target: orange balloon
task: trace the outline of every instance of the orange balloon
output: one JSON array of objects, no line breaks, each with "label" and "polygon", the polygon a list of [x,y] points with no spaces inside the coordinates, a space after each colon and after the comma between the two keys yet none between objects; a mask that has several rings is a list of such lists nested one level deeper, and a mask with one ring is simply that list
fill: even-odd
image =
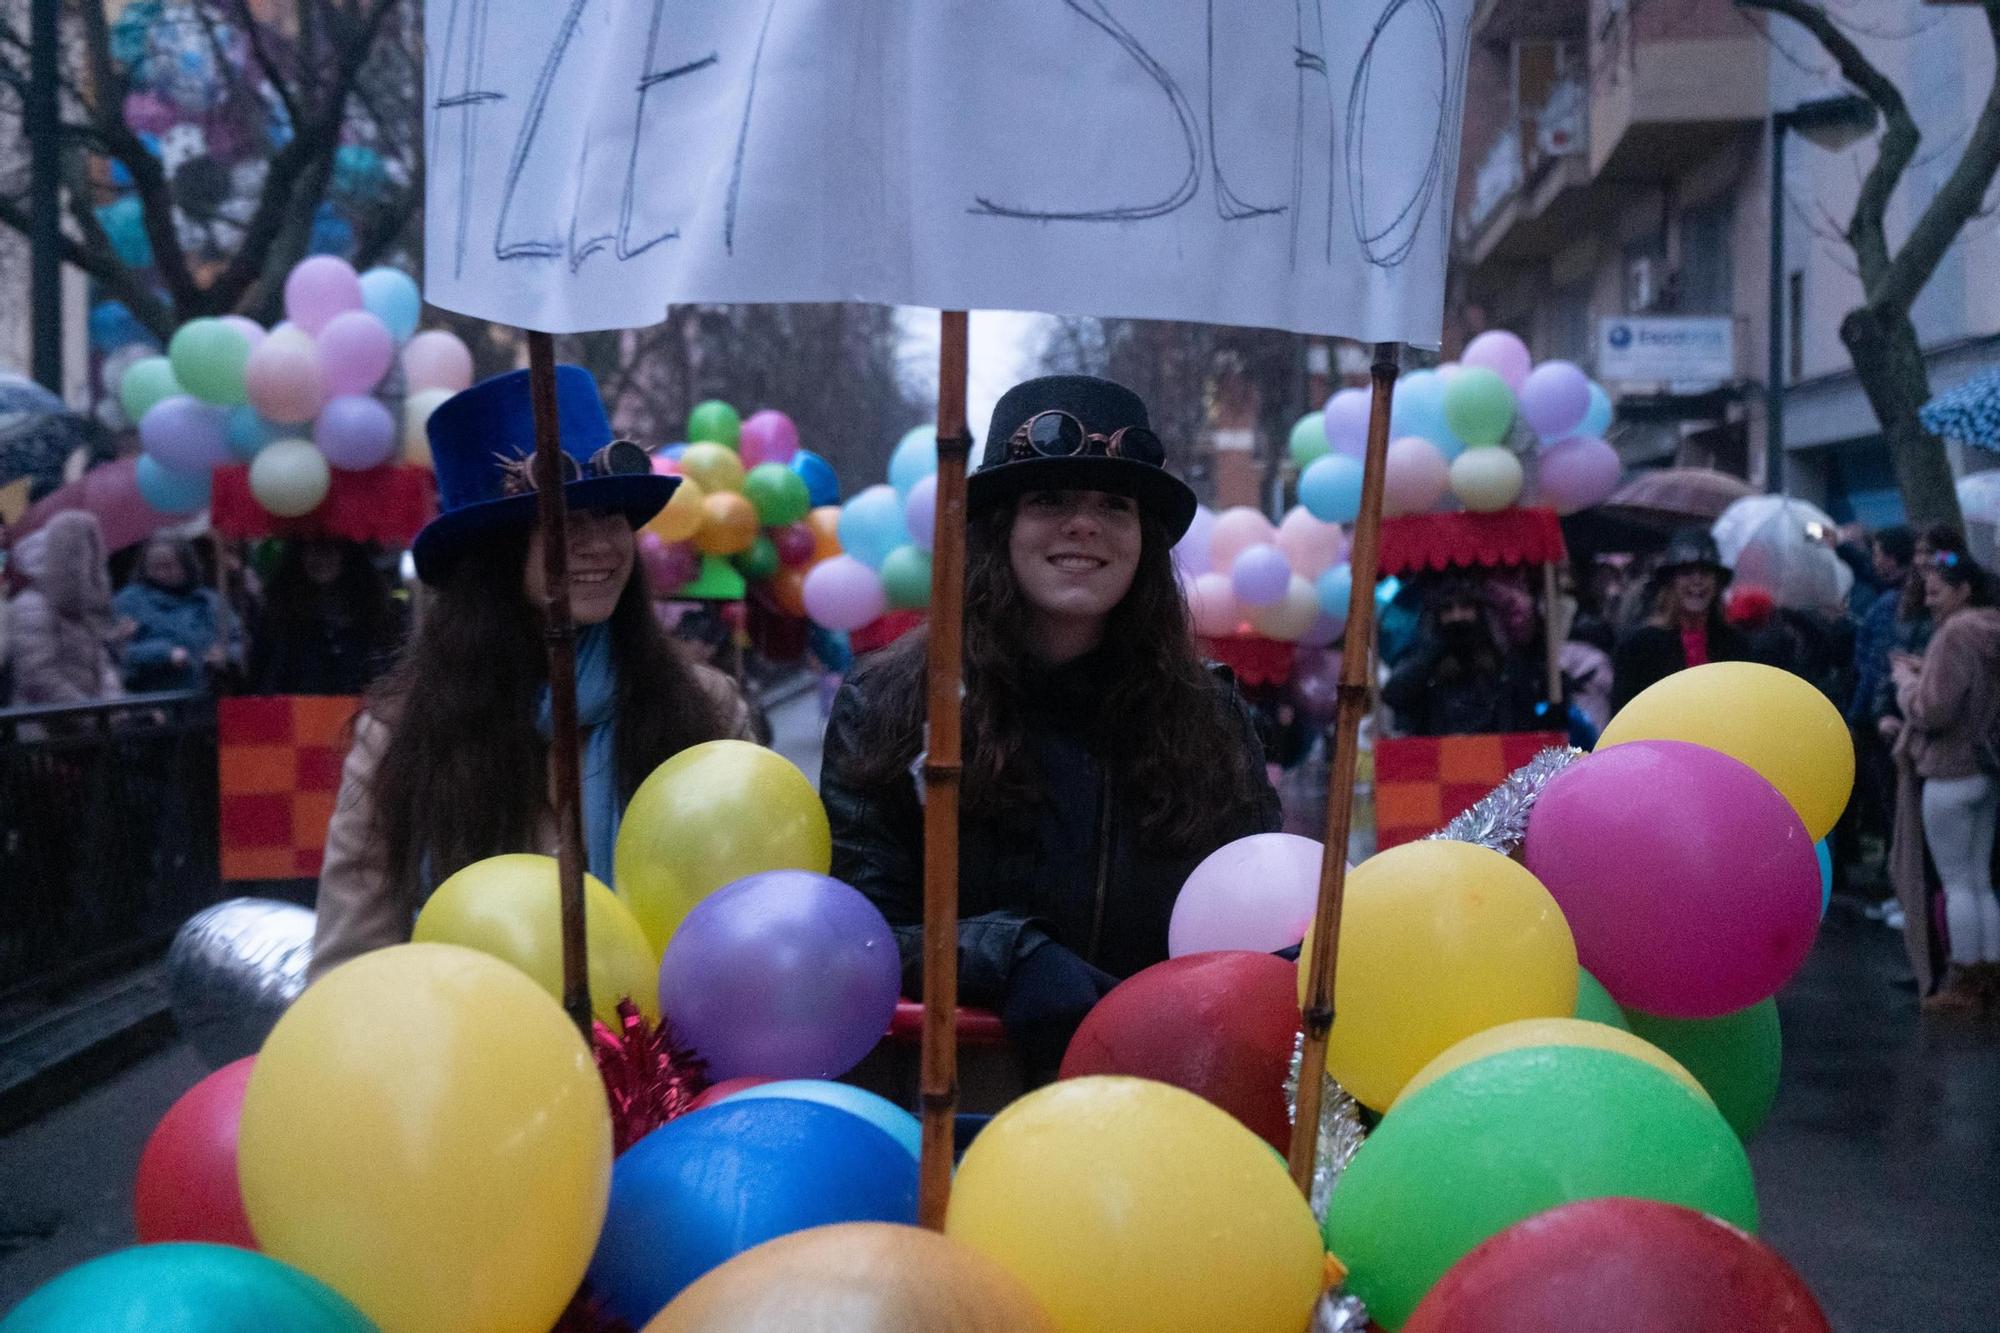
[{"label": "orange balloon", "polygon": [[809,511],[806,521],[812,532],[815,544],[811,563],[816,564],[821,561],[843,553],[838,531],[840,510],[838,506],[822,506]]},{"label": "orange balloon", "polygon": [[733,555],[746,551],[754,544],[759,528],[759,521],[755,508],[747,498],[737,492],[721,491],[706,495],[701,502],[702,512],[701,526],[693,535],[694,544],[705,555]]},{"label": "orange balloon", "polygon": [[780,610],[795,618],[804,618],[806,613],[803,597],[804,571],[791,568],[781,568],[771,579],[769,585],[772,597]]},{"label": "orange balloon", "polygon": [[646,524],[644,530],[656,534],[663,542],[672,543],[690,540],[702,526],[704,515],[703,504],[707,493],[698,482],[684,476],[666,506]]}]

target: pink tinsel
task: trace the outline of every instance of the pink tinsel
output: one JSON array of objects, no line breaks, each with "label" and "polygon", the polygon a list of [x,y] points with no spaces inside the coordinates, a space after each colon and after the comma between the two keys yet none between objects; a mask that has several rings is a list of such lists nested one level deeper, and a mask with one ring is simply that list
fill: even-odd
[{"label": "pink tinsel", "polygon": [[690,1051],[675,1044],[669,1023],[663,1018],[657,1025],[650,1023],[631,1000],[625,999],[618,1004],[619,1023],[616,1029],[600,1020],[593,1023],[592,1048],[611,1110],[615,1152],[620,1153],[663,1124],[689,1110],[696,1097],[709,1085],[704,1063]]}]

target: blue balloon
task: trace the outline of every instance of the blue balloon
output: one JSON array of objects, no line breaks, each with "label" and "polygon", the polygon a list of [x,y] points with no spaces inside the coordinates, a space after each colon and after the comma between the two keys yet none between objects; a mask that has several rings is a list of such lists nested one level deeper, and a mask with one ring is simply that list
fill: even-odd
[{"label": "blue balloon", "polygon": [[328,203],[322,202],[315,213],[308,244],[309,253],[344,256],[353,248],[355,241],[353,226]]},{"label": "blue balloon", "polygon": [[1830,904],[1830,898],[1833,876],[1833,866],[1832,857],[1828,841],[1823,838],[1814,845],[1822,878],[1822,906],[1821,915],[1823,919]]},{"label": "blue balloon", "polygon": [[1589,405],[1582,423],[1574,433],[1581,436],[1602,439],[1614,421],[1614,407],[1606,391],[1594,381],[1589,385]]},{"label": "blue balloon", "polygon": [[840,503],[840,487],[835,469],[826,459],[811,451],[801,448],[795,454],[790,463],[791,468],[806,481],[811,505],[818,507]]},{"label": "blue balloon", "polygon": [[937,471],[936,430],[933,425],[917,426],[905,433],[892,454],[888,471],[889,481],[899,496],[906,499],[917,483]]},{"label": "blue balloon", "polygon": [[892,551],[913,541],[907,530],[902,499],[891,485],[876,484],[865,489],[847,501],[842,508],[838,523],[838,534],[844,552],[872,568],[879,570]]},{"label": "blue balloon", "polygon": [[1349,613],[1352,588],[1352,577],[1350,565],[1342,563],[1325,570],[1316,581],[1315,589],[1322,613],[1344,624]]},{"label": "blue balloon", "polygon": [[418,287],[411,278],[399,270],[388,267],[375,267],[360,275],[364,307],[384,324],[398,344],[407,341],[417,329],[421,314],[422,300]]},{"label": "blue balloon", "polygon": [[73,1333],[77,1330],[158,1330],[162,1333],[236,1333],[252,1329],[287,1330],[291,1333],[372,1333],[376,1326],[339,1293],[313,1277],[262,1253],[218,1244],[172,1243],[131,1247],[98,1257],[71,1269],[38,1288],[0,1322],[3,1333]]},{"label": "blue balloon", "polygon": [[688,447],[685,442],[679,442],[666,446],[662,452],[671,461],[678,461],[683,457]]},{"label": "blue balloon", "polygon": [[150,268],[154,262],[150,241],[145,229],[142,206],[136,196],[128,195],[96,209],[96,217],[121,262],[132,268]]},{"label": "blue balloon", "polygon": [[785,1097],[728,1101],[678,1117],[648,1135],[615,1161],[606,1220],[587,1275],[592,1289],[618,1317],[640,1328],[689,1284],[741,1252],[766,1241],[812,1227],[857,1221],[915,1224],[918,1164],[891,1136],[846,1110]]},{"label": "blue balloon", "polygon": [[241,461],[250,462],[267,445],[284,436],[283,429],[261,418],[254,407],[245,404],[229,408],[226,429],[227,442],[231,453]]},{"label": "blue balloon", "polygon": [[91,310],[88,319],[90,343],[100,350],[108,352],[133,343],[151,340],[151,335],[122,301],[109,300],[97,303]]},{"label": "blue balloon", "polygon": [[209,504],[211,492],[211,474],[204,472],[184,472],[164,467],[149,455],[141,455],[136,462],[136,484],[141,497],[152,509],[165,514],[182,515],[194,513]]},{"label": "blue balloon", "polygon": [[1347,455],[1327,454],[1312,462],[1299,477],[1298,500],[1313,517],[1327,523],[1353,523],[1359,515],[1364,465]]},{"label": "blue balloon", "polygon": [[1445,381],[1438,371],[1425,369],[1413,372],[1400,378],[1395,387],[1391,411],[1391,434],[1396,438],[1415,436],[1429,440],[1449,459],[1455,458],[1467,446],[1449,428],[1444,411]]},{"label": "blue balloon", "polygon": [[855,1115],[889,1134],[915,1158],[921,1154],[921,1126],[915,1115],[874,1093],[842,1082],[814,1079],[780,1080],[748,1088],[721,1100],[726,1103],[759,1098],[789,1098],[831,1106]]}]

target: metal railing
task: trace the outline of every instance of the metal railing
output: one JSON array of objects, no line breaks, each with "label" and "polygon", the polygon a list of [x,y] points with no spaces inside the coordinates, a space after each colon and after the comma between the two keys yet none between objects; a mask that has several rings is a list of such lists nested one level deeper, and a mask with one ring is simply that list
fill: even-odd
[{"label": "metal railing", "polygon": [[220,898],[218,760],[215,701],[207,693],[177,692],[130,696],[86,705],[0,709],[0,1002],[62,988],[160,948],[187,916]]}]

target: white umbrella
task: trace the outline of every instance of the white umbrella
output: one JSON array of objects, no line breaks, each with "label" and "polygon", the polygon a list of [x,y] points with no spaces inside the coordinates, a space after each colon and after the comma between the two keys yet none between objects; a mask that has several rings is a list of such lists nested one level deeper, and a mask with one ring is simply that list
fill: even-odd
[{"label": "white umbrella", "polygon": [[1813,504],[1788,496],[1759,494],[1735,500],[1716,520],[1711,529],[1723,562],[1734,567],[1738,557],[1751,535],[1771,520],[1780,517],[1802,535],[1817,542],[1824,533],[1833,531],[1837,526],[1832,518]]},{"label": "white umbrella", "polygon": [[1824,540],[1836,528],[1831,518],[1810,503],[1782,496],[1751,496],[1734,502],[1711,529],[1723,561],[1734,570],[1737,585],[1765,589],[1780,607],[1838,612],[1852,586],[1853,574]]}]

